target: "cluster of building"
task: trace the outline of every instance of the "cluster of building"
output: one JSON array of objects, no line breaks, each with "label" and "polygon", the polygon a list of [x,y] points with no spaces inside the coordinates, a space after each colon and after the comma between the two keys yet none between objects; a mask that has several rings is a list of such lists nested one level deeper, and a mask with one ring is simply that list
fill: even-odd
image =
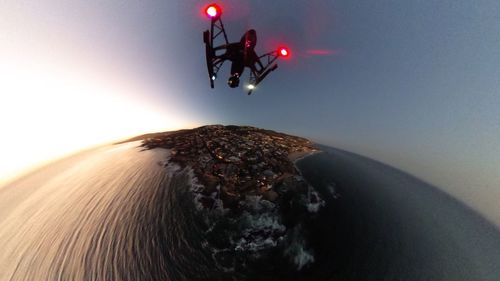
[{"label": "cluster of building", "polygon": [[306,139],[266,130],[249,127],[213,125],[189,130],[183,130],[145,139],[142,146],[149,148],[161,147],[171,149],[171,161],[183,167],[190,166],[193,170],[197,178],[205,187],[204,193],[208,195],[220,189],[224,204],[231,204],[231,201],[238,202],[237,198],[244,194],[262,195],[272,202],[279,195],[273,191],[273,187],[287,178],[298,175],[298,173],[289,155],[308,153],[315,150],[312,143]]}]

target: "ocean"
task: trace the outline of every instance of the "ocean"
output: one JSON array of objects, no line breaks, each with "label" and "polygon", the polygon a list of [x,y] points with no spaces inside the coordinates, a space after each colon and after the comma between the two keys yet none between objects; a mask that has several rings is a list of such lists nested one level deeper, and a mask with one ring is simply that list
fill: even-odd
[{"label": "ocean", "polygon": [[[298,161],[297,166],[305,179],[320,195],[325,203],[308,217],[300,217],[301,223],[289,230],[284,222],[264,213],[273,210],[265,201],[250,197],[248,203],[259,209],[259,213],[246,213],[242,220],[225,219],[223,209],[209,214],[201,212],[193,199],[193,186],[197,185],[189,171],[165,166],[169,151],[162,149],[142,150],[136,142],[100,148],[64,159],[34,172],[0,188],[0,280],[309,280],[500,280],[500,235],[497,228],[473,211],[436,188],[400,171],[375,161],[340,150],[325,148],[326,153],[318,153]],[[243,222],[251,233],[243,235],[237,226]],[[286,238],[278,236],[286,230]]]}]

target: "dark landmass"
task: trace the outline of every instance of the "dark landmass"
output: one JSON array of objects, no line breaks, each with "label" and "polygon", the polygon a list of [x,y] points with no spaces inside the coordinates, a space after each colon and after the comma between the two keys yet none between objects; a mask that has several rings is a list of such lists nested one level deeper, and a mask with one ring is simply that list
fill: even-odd
[{"label": "dark landmass", "polygon": [[[183,168],[187,166],[192,168],[197,179],[204,187],[203,194],[209,195],[215,192],[219,193],[225,207],[236,207],[245,195],[262,195],[263,199],[273,202],[281,195],[280,187],[287,186],[306,186],[293,162],[299,157],[317,151],[312,142],[303,138],[267,130],[246,126],[233,126],[211,125],[188,130],[150,134],[137,137],[128,141],[144,139],[142,146],[148,149],[157,148],[165,148],[171,150],[170,162],[176,163]],[[206,197],[201,203],[208,208],[213,207],[214,201],[211,197]]]},{"label": "dark landmass", "polygon": [[147,139],[152,138],[160,138],[165,137],[173,133],[184,131],[185,130],[181,130],[179,131],[163,132],[151,133],[140,135],[126,140],[114,143],[115,144],[121,144],[129,142],[138,141]]}]

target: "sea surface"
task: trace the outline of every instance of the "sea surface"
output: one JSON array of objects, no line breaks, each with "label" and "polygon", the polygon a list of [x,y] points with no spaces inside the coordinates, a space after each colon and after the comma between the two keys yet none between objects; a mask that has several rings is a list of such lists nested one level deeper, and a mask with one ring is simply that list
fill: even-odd
[{"label": "sea surface", "polygon": [[[439,190],[402,172],[369,159],[336,149],[324,148],[327,152],[315,154],[298,161],[297,166],[306,180],[318,191],[325,203],[312,217],[304,220],[288,250],[259,252],[250,259],[244,256],[251,250],[222,251],[212,243],[217,240],[224,246],[227,240],[235,236],[207,225],[207,217],[200,213],[193,199],[193,177],[189,171],[165,167],[169,151],[162,149],[142,150],[137,142],[103,147],[67,158],[47,166],[0,188],[0,280],[301,280],[500,280],[500,232],[479,215]],[[253,224],[261,223],[268,227],[282,227],[262,215],[260,220],[249,220]]]},{"label": "sea surface", "polygon": [[169,175],[163,165],[169,151],[159,149],[143,151],[137,147],[140,143],[129,143],[123,145],[107,147],[72,157],[51,165],[0,189],[0,276],[0,280],[200,280],[211,270],[199,242],[202,238],[197,228],[197,217],[191,217],[192,201],[188,195],[188,182],[185,175]]},{"label": "sea surface", "polygon": [[500,280],[500,234],[497,228],[481,216],[450,196],[408,174],[373,160],[348,152],[332,148],[322,147],[327,153],[316,154],[297,163],[304,176],[323,196],[327,203],[322,213],[321,223],[313,229],[317,262],[311,269],[311,280]]}]

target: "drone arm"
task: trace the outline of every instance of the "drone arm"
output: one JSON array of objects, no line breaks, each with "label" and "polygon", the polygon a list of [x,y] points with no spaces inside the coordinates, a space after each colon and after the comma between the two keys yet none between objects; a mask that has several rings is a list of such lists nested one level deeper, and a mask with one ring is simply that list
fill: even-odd
[{"label": "drone arm", "polygon": [[252,70],[250,75],[249,84],[254,86],[249,90],[248,95],[249,95],[252,93],[253,89],[253,87],[257,86],[269,73],[277,69],[278,65],[276,64],[275,64],[270,67],[266,67],[266,68],[261,70],[261,71]]},{"label": "drone arm", "polygon": [[210,44],[213,48],[214,42],[216,38],[222,36],[224,40],[225,44],[221,45],[228,45],[229,43],[226,32],[224,26],[220,17],[216,18],[211,19],[210,37]]},{"label": "drone arm", "polygon": [[258,57],[256,61],[259,67],[259,71],[261,72],[264,71],[264,66]]},{"label": "drone arm", "polygon": [[[273,71],[277,68],[277,64],[275,62],[279,56],[277,51],[273,51],[263,55],[256,57],[254,65],[252,65],[252,70],[249,83],[254,86],[255,86],[263,80],[269,73]],[[258,71],[256,67],[256,64],[261,67]],[[265,62],[265,64],[262,63],[262,58]]]}]

